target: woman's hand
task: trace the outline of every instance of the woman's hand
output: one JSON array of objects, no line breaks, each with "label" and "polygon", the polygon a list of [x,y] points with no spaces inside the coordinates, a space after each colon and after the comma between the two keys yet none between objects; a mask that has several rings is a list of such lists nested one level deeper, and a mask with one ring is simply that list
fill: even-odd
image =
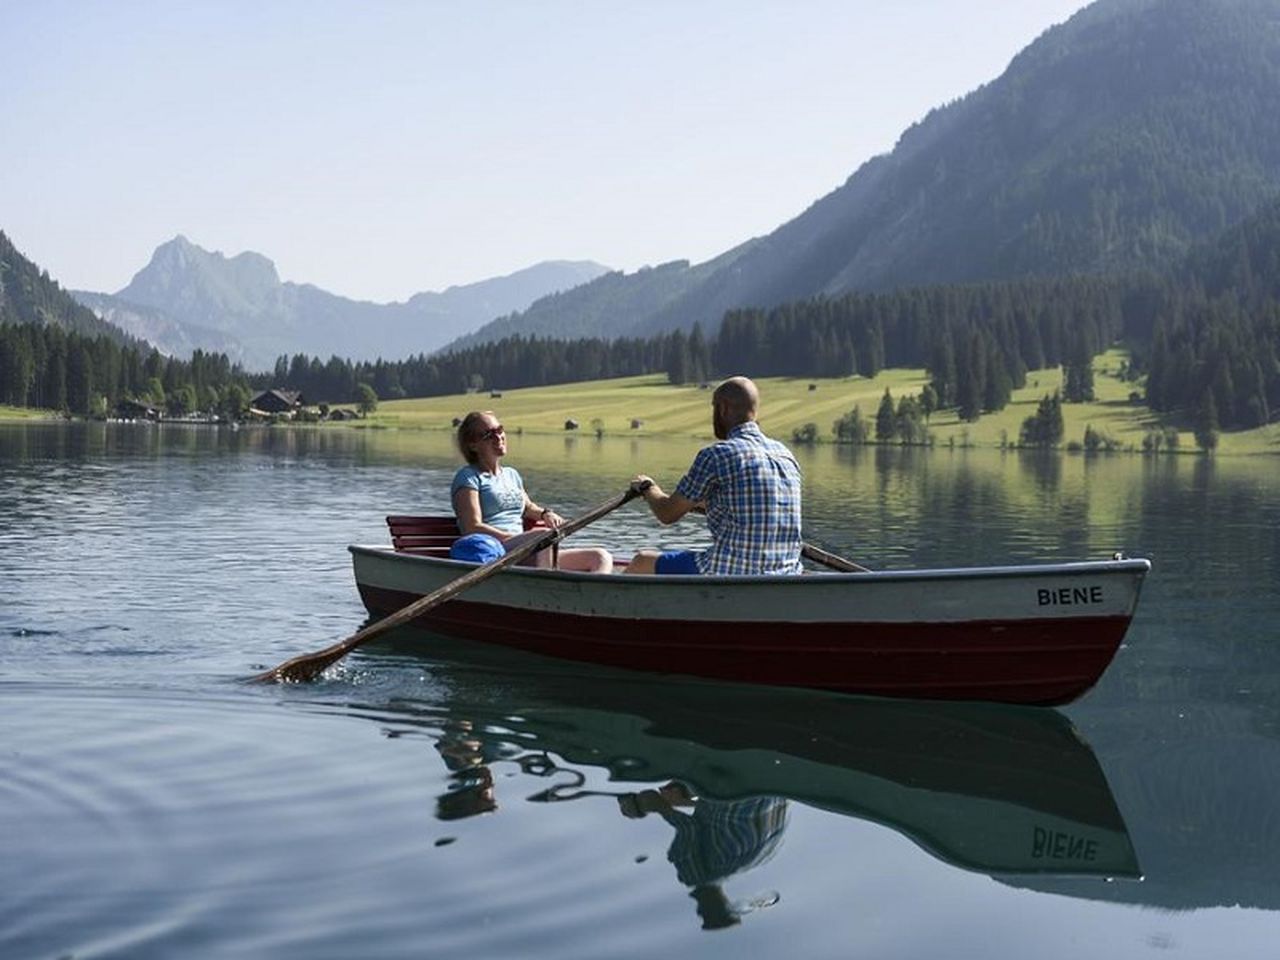
[{"label": "woman's hand", "polygon": [[563,525],[565,522],[564,518],[554,511],[548,508],[543,511],[541,515],[541,521],[551,528],[557,528]]}]

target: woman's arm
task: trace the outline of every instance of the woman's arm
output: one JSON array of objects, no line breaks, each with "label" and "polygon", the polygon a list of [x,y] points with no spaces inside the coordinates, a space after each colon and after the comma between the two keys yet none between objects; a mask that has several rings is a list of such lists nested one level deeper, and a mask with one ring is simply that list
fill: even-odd
[{"label": "woman's arm", "polygon": [[559,527],[564,523],[564,519],[557,513],[549,508],[543,508],[530,499],[526,490],[524,505],[523,518],[526,522],[535,523],[541,522],[552,528]]}]

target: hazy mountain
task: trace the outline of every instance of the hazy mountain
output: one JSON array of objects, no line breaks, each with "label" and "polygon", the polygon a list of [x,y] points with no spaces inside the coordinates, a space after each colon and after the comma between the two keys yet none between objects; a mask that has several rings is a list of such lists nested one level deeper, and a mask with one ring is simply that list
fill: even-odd
[{"label": "hazy mountain", "polygon": [[99,318],[151,344],[168,356],[187,358],[197,349],[224,354],[240,362],[245,354],[245,346],[232,335],[212,328],[178,322],[165,312],[156,308],[133,304],[113,295],[80,291],[72,291],[76,300]]},{"label": "hazy mountain", "polygon": [[[778,229],[700,266],[678,263],[626,276],[610,275],[483,328],[467,342],[487,341],[512,332],[575,336],[596,322],[601,335],[641,334],[700,322],[711,331],[729,307],[771,305],[817,295],[930,284],[1167,266],[1199,242],[1216,235],[1280,192],[1280,16],[1280,0],[1100,0],[1028,45],[998,79],[935,111],[903,133],[893,151],[864,163],[842,186]],[[618,308],[598,322],[601,300]]]},{"label": "hazy mountain", "polygon": [[607,268],[588,261],[550,261],[498,278],[415,295],[405,302],[381,304],[341,297],[309,284],[281,282],[272,261],[258,253],[246,252],[230,257],[203,249],[180,235],[157,248],[150,261],[125,288],[114,295],[77,291],[73,294],[95,312],[174,355],[185,356],[195,347],[225,353],[251,370],[269,370],[278,356],[302,353],[362,360],[403,357],[431,351],[496,317],[524,308],[540,297],[584,283],[604,273]]}]

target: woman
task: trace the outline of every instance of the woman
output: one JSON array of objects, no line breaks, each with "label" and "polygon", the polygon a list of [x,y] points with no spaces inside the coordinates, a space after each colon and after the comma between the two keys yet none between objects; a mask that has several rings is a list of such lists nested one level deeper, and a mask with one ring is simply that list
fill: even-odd
[{"label": "woman", "polygon": [[[484,533],[499,539],[509,549],[529,538],[543,535],[545,531],[524,531],[524,521],[541,522],[552,528],[561,526],[565,521],[554,510],[536,505],[525,491],[521,476],[515,468],[501,465],[501,459],[507,452],[506,436],[502,425],[492,411],[473,411],[465,416],[458,428],[457,444],[468,464],[458,470],[452,482],[451,497],[461,534]],[[598,573],[613,573],[612,555],[602,548],[559,549],[559,565],[562,569]],[[535,566],[551,566],[550,550],[541,550],[535,556]]]}]

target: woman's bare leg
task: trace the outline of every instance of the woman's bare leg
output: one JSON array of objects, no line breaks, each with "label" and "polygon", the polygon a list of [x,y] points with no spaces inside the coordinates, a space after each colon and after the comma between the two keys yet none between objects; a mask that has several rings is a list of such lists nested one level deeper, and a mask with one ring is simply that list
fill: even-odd
[{"label": "woman's bare leg", "polygon": [[597,547],[585,547],[583,548],[562,548],[559,552],[559,565],[561,569],[580,572],[608,574],[613,573],[613,557],[607,550]]}]

